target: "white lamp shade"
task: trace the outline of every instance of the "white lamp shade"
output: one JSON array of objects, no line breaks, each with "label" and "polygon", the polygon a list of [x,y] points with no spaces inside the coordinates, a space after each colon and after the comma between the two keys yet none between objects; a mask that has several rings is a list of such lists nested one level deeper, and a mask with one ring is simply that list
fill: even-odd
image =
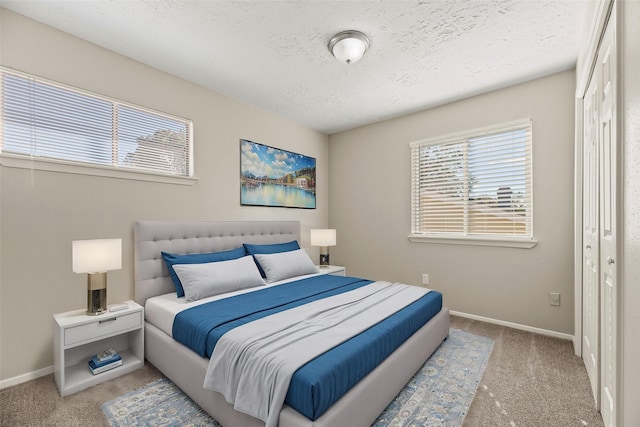
[{"label": "white lamp shade", "polygon": [[122,239],[97,239],[95,240],[80,240],[72,242],[72,270],[76,273],[94,273],[105,272],[111,270],[117,270],[122,268]]},{"label": "white lamp shade", "polygon": [[312,246],[318,246],[325,247],[332,246],[336,245],[336,229],[310,229],[310,240]]}]

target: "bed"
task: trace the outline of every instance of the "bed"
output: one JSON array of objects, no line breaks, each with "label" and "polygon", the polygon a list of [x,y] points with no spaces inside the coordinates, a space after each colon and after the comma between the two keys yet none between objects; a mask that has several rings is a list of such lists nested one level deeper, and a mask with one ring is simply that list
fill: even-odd
[{"label": "bed", "polygon": [[[135,286],[135,300],[144,307],[148,300],[158,299],[176,292],[161,253],[190,254],[231,250],[247,243],[258,245],[268,245],[300,240],[300,223],[296,221],[140,221],[135,224],[134,236]],[[421,326],[375,368],[360,380],[316,419],[312,420],[285,403],[279,414],[278,425],[282,427],[323,426],[367,426],[372,424],[378,416],[447,336],[449,331],[449,314],[447,308],[442,307],[428,322]],[[174,339],[167,331],[167,325],[145,313],[145,357],[215,419],[226,427],[239,426],[246,427],[266,425],[263,421],[235,410],[220,393],[203,388],[203,381],[209,365],[209,359],[200,355]],[[309,275],[301,280],[319,281],[324,279]]]}]

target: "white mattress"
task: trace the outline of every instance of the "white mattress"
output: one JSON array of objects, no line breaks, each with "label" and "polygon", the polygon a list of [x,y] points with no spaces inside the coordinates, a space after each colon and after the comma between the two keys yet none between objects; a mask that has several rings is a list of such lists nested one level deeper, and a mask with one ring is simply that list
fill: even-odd
[{"label": "white mattress", "polygon": [[184,297],[177,297],[176,291],[166,294],[148,298],[145,304],[145,320],[158,328],[171,337],[174,318],[180,312],[186,309],[200,305],[205,303],[255,291],[289,282],[319,275],[324,273],[318,273],[307,275],[299,276],[261,286],[241,290],[205,298],[197,301],[187,302]]}]

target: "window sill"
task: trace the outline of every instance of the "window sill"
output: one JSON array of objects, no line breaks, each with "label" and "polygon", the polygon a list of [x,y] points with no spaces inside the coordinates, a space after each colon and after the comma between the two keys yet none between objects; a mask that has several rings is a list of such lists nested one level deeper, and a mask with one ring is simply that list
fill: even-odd
[{"label": "window sill", "polygon": [[182,185],[192,185],[198,181],[197,178],[172,176],[140,171],[129,170],[112,168],[98,165],[85,165],[61,160],[32,158],[6,153],[0,153],[0,165],[4,167],[66,173],[114,178]]},{"label": "window sill", "polygon": [[432,235],[412,234],[407,237],[411,242],[422,243],[448,244],[459,245],[471,245],[482,246],[503,247],[527,249],[533,248],[537,244],[537,240],[533,238],[528,239],[502,238],[474,237],[468,236],[452,236]]}]

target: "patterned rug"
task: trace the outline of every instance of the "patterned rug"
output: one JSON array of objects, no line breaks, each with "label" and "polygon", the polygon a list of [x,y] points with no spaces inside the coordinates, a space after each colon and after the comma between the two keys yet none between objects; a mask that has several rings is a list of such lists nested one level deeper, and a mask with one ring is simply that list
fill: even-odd
[{"label": "patterned rug", "polygon": [[[451,328],[449,338],[442,344],[372,425],[376,427],[397,426],[460,426],[472,401],[481,379],[493,346],[493,340]],[[136,426],[181,426],[199,426],[220,427],[219,423],[214,420],[170,381],[163,378],[104,404],[103,409],[111,425],[115,427]]]}]

